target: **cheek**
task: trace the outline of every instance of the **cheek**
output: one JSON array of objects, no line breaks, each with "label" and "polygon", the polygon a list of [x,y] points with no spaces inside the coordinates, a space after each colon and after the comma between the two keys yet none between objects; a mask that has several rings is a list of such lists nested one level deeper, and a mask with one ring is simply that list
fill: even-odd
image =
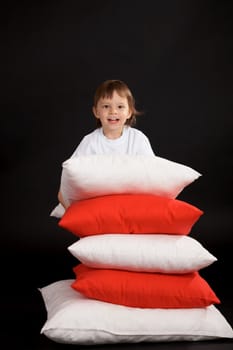
[{"label": "cheek", "polygon": [[98,119],[102,117],[104,115],[103,110],[97,109],[95,115],[97,119],[98,117]]}]

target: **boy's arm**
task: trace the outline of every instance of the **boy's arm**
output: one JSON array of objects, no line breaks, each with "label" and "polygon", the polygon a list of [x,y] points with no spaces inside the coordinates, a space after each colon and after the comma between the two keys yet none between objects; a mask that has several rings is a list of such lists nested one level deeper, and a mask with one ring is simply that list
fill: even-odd
[{"label": "boy's arm", "polygon": [[67,207],[65,203],[62,195],[60,190],[59,190],[58,194],[57,198],[58,196],[58,200],[64,208],[66,211]]}]

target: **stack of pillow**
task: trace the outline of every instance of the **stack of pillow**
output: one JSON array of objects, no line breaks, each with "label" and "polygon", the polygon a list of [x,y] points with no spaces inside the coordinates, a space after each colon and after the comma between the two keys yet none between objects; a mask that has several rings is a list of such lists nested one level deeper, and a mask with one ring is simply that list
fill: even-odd
[{"label": "stack of pillow", "polygon": [[75,344],[92,344],[148,342],[185,340],[202,340],[233,337],[233,329],[215,306],[221,302],[208,283],[200,274],[200,270],[215,262],[216,258],[196,240],[189,235],[193,226],[204,212],[200,208],[176,198],[183,189],[202,175],[190,167],[156,156],[103,156],[95,155],[69,159],[64,163],[61,181],[61,190],[68,207],[65,213],[59,204],[50,215],[59,217],[59,226],[76,235],[78,240],[67,248],[78,261],[74,269],[75,279],[56,282],[40,290],[44,299],[48,313],[48,318],[41,332],[54,341]]}]

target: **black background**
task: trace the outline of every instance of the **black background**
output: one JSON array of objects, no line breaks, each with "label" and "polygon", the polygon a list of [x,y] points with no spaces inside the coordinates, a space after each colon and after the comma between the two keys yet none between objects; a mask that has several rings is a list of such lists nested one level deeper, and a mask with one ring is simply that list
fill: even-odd
[{"label": "black background", "polygon": [[159,156],[193,167],[203,175],[177,197],[201,208],[205,213],[195,225],[190,235],[197,239],[218,258],[217,262],[203,270],[202,274],[222,301],[221,310],[233,325],[232,294],[232,252],[233,236],[232,185],[233,161],[232,156],[233,94],[233,1],[135,1],[49,1],[37,1],[7,2],[1,10],[1,84],[2,111],[0,140],[1,170],[1,238],[3,322],[6,327],[2,329],[2,334],[10,341],[21,339],[26,349],[28,336],[31,342],[29,348],[57,346],[38,335],[46,317],[43,303],[37,289],[55,281],[73,277],[72,268],[77,262],[66,250],[76,239],[72,234],[58,227],[57,219],[50,217],[50,212],[56,205],[62,162],[70,156],[84,135],[95,129],[95,121],[91,111],[93,95],[97,86],[106,79],[121,79],[127,83],[135,96],[137,109],[144,111],[144,115],[138,118],[137,125],[149,138],[155,153]]}]

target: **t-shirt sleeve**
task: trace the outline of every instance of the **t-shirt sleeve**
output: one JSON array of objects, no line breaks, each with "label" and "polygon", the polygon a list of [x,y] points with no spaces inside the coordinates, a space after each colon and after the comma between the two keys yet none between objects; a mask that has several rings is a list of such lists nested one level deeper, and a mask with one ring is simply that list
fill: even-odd
[{"label": "t-shirt sleeve", "polygon": [[92,145],[89,139],[89,137],[85,136],[83,138],[72,154],[71,157],[72,158],[79,156],[85,155],[89,155],[92,154],[91,149]]},{"label": "t-shirt sleeve", "polygon": [[155,155],[148,137],[143,133],[141,132],[139,132],[137,143],[138,147],[137,152],[138,155]]}]

